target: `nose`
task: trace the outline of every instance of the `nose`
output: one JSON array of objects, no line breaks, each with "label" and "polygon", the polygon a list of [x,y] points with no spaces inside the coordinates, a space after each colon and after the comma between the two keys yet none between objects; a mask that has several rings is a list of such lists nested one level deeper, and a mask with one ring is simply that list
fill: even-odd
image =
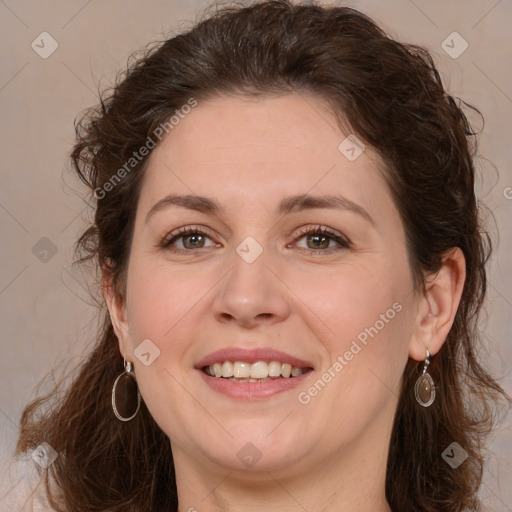
[{"label": "nose", "polygon": [[282,321],[290,315],[290,303],[286,294],[286,288],[278,277],[278,272],[268,266],[268,260],[264,251],[256,260],[248,263],[234,251],[232,266],[218,288],[212,305],[215,317],[219,322],[236,324],[244,328],[254,328],[261,324],[271,325]]}]

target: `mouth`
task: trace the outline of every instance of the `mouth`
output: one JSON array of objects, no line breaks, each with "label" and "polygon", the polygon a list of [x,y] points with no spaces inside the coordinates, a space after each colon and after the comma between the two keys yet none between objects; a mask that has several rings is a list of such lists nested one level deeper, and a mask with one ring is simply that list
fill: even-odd
[{"label": "mouth", "polygon": [[201,359],[194,367],[199,372],[205,382],[210,388],[231,398],[251,400],[267,398],[277,394],[291,390],[307,379],[314,370],[313,364],[281,351],[269,348],[248,349],[240,348],[226,348],[215,352]]},{"label": "mouth", "polygon": [[272,380],[296,378],[313,370],[313,368],[309,367],[294,366],[289,363],[275,360],[269,361],[257,361],[252,363],[245,361],[228,361],[216,362],[213,364],[204,366],[200,369],[208,376],[220,379],[226,379],[232,382],[266,382]]}]

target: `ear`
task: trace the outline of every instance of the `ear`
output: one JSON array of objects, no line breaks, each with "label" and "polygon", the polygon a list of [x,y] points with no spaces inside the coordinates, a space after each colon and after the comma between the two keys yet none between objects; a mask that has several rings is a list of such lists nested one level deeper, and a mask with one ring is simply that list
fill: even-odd
[{"label": "ear", "polygon": [[433,356],[439,351],[445,341],[452,326],[460,301],[464,285],[466,274],[465,258],[460,248],[456,247],[449,250],[443,255],[443,261],[441,267],[437,273],[426,278],[426,293],[420,297],[419,296],[415,329],[409,345],[409,356],[418,361],[425,360],[427,348]]},{"label": "ear", "polygon": [[112,271],[107,267],[102,270],[102,291],[110,316],[114,331],[118,339],[120,352],[128,360],[132,360],[131,355],[131,348],[129,332],[129,327],[126,314],[126,300],[116,292],[114,284]]}]

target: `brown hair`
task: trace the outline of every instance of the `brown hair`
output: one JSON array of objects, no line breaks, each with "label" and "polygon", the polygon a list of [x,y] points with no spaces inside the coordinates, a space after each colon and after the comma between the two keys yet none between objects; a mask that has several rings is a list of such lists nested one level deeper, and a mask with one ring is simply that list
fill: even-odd
[{"label": "brown hair", "polygon": [[[479,342],[476,323],[486,290],[485,264],[490,253],[489,238],[481,228],[474,188],[475,135],[459,105],[444,89],[429,52],[419,47],[403,44],[391,39],[366,16],[347,7],[324,7],[314,4],[294,5],[290,0],[275,0],[222,8],[196,24],[192,29],[148,50],[119,78],[115,87],[102,96],[100,106],[85,113],[76,127],[77,141],[72,153],[73,167],[97,199],[94,222],[81,236],[76,247],[79,262],[91,262],[112,275],[117,294],[124,298],[126,272],[136,209],[147,157],[142,159],[99,199],[97,193],[149,138],[160,124],[192,98],[200,102],[220,94],[258,95],[307,91],[327,100],[338,120],[381,155],[385,174],[404,225],[410,261],[417,290],[423,290],[425,276],[439,270],[445,251],[458,246],[465,255],[467,275],[455,322],[440,352],[435,356],[429,369],[437,388],[437,400],[427,409],[416,404],[413,388],[418,375],[418,362],[409,359],[404,372],[402,389],[394,422],[387,467],[386,495],[393,512],[471,511],[479,508],[477,494],[483,470],[482,441],[493,426],[497,400],[506,394],[478,362],[475,352]],[[113,416],[110,400],[113,382],[122,369],[123,362],[107,310],[103,308],[104,324],[89,358],[82,363],[69,389],[51,406],[47,396],[28,405],[23,414],[17,452],[27,451],[45,440],[61,455],[44,474],[49,494],[61,502],[60,510],[83,512],[95,510],[152,512],[178,510],[172,453],[168,438],[156,424],[143,403],[136,419],[123,424]],[[455,441],[467,451],[469,458],[454,471],[440,456],[444,449]],[[49,482],[57,486],[50,494]]]}]

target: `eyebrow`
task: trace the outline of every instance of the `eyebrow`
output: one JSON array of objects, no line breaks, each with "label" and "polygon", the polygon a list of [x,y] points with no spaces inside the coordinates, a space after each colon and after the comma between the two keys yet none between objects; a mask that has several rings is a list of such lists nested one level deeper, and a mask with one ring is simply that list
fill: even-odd
[{"label": "eyebrow", "polygon": [[[285,198],[281,201],[277,210],[279,214],[284,215],[310,209],[339,209],[352,212],[360,216],[375,227],[375,222],[368,212],[364,208],[358,204],[341,195],[336,195],[314,196],[307,194],[302,194]],[[204,213],[213,214],[224,212],[224,209],[213,199],[203,196],[189,194],[187,195],[168,195],[153,205],[147,214],[145,222],[147,223],[154,214],[171,206],[176,206]]]},{"label": "eyebrow", "polygon": [[299,211],[311,209],[339,209],[352,212],[360,216],[375,227],[375,222],[368,212],[363,207],[340,194],[334,195],[318,196],[314,196],[307,194],[303,194],[289,197],[281,201],[278,211],[283,215]]}]

